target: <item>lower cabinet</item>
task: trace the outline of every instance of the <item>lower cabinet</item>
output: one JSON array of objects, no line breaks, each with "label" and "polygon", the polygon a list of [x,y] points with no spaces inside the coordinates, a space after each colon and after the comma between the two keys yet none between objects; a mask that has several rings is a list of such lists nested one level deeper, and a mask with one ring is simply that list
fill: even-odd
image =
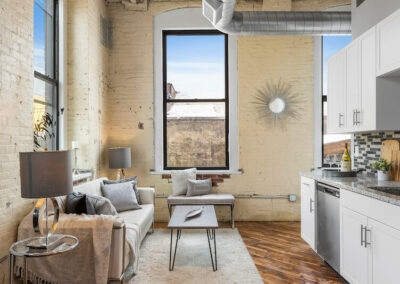
[{"label": "lower cabinet", "polygon": [[368,256],[367,249],[364,247],[363,240],[364,227],[367,223],[367,217],[358,213],[343,207],[341,209],[340,223],[341,237],[341,275],[351,283],[363,284],[367,284],[368,274]]},{"label": "lower cabinet", "polygon": [[315,250],[316,247],[315,242],[315,237],[316,233],[315,228],[316,228],[315,219],[315,181],[312,179],[301,177],[301,237],[309,244],[311,248]]},{"label": "lower cabinet", "polygon": [[400,283],[400,271],[399,267],[400,263],[400,231],[384,224],[371,219],[369,219],[367,229],[367,239],[369,266],[369,283],[374,284],[378,284],[383,283],[387,284],[396,283],[396,284]]},{"label": "lower cabinet", "polygon": [[[400,208],[396,208],[389,204],[384,204],[380,201],[365,197],[353,197],[354,193],[350,194],[346,193],[341,195],[343,203],[347,203],[346,206],[341,206],[340,218],[341,252],[341,274],[345,279],[351,283],[364,284],[396,284],[400,283],[400,230],[393,226],[398,226],[397,221],[393,222],[389,225],[383,222],[391,223],[393,215],[399,216]],[[348,195],[351,200],[345,200]]]}]

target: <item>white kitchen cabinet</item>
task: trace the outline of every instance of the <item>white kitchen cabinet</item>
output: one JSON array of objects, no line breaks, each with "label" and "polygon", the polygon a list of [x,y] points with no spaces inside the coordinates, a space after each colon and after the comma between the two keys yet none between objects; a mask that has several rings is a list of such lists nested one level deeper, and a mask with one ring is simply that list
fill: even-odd
[{"label": "white kitchen cabinet", "polygon": [[356,116],[361,110],[361,79],[360,73],[361,69],[361,58],[360,45],[358,40],[356,40],[351,43],[345,48],[346,52],[346,73],[347,77],[346,84],[346,100],[347,104],[346,121],[349,129],[355,131],[358,127],[358,122]]},{"label": "white kitchen cabinet", "polygon": [[[399,130],[400,113],[397,109],[400,104],[400,96],[397,94],[400,87],[400,78],[392,77],[388,78],[384,77],[377,78],[376,68],[377,48],[377,28],[373,27],[329,59],[328,64],[328,123],[327,132],[332,134],[337,133],[347,133],[371,131]],[[343,111],[344,123],[341,123],[340,119]]]},{"label": "white kitchen cabinet", "polygon": [[400,283],[400,271],[398,268],[400,261],[400,221],[398,217],[400,214],[400,207],[352,192],[345,190],[341,190],[341,208],[340,212],[341,224],[340,230],[341,252],[341,274],[345,279],[351,283],[382,284]]},{"label": "white kitchen cabinet", "polygon": [[369,255],[368,257],[369,261],[369,284],[378,284],[382,283],[389,284],[396,284],[400,283],[400,271],[399,267],[400,261],[400,231],[372,219],[368,219],[367,234],[367,242],[370,243],[368,251]]},{"label": "white kitchen cabinet", "polygon": [[372,28],[358,38],[361,65],[360,72],[360,100],[358,110],[355,115],[356,126],[358,131],[363,131],[376,130],[376,123],[377,119],[376,112],[377,107],[376,76],[376,29]]},{"label": "white kitchen cabinet", "polygon": [[331,57],[328,61],[328,95],[327,93],[328,101],[328,105],[327,133],[342,133],[346,131],[347,127],[346,100],[346,49],[340,51]]},{"label": "white kitchen cabinet", "polygon": [[365,226],[367,223],[367,217],[363,215],[343,207],[341,210],[340,222],[341,238],[341,261],[340,268],[342,276],[351,283],[367,284],[368,274],[368,270],[367,251],[362,243],[363,233],[361,230],[361,226]]},{"label": "white kitchen cabinet", "polygon": [[400,10],[398,10],[392,14],[388,17],[381,21],[377,26],[378,50],[378,54],[377,75],[379,76],[387,74],[400,69]]},{"label": "white kitchen cabinet", "polygon": [[315,233],[316,235],[315,226],[315,180],[304,177],[301,177],[301,237],[309,244],[311,248],[315,250]]}]

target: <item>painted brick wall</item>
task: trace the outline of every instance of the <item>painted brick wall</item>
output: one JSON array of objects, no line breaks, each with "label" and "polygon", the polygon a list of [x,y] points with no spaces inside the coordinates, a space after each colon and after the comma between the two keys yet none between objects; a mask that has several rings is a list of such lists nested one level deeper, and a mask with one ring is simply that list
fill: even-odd
[{"label": "painted brick wall", "polygon": [[370,164],[378,160],[381,154],[381,146],[383,141],[391,139],[396,140],[400,140],[400,131],[390,131],[388,132],[381,132],[363,133],[359,133],[354,135],[354,146],[359,146],[359,156],[354,158],[354,166],[356,169],[360,169],[364,170],[368,173],[374,173],[377,171],[373,169]]},{"label": "painted brick wall", "polygon": [[[32,201],[20,198],[19,159],[18,152],[32,151],[33,147],[32,119],[33,105],[33,6],[32,0],[21,0],[17,3],[13,0],[0,0],[0,7],[0,241],[0,258],[6,255],[10,246],[16,239],[17,226],[21,220],[32,208]],[[0,283],[6,283],[7,262],[1,262],[0,267]]]},{"label": "painted brick wall", "polygon": [[78,160],[78,168],[93,169],[96,177],[100,169],[100,158],[102,155],[102,146],[101,142],[103,133],[102,128],[102,120],[103,98],[105,96],[107,88],[107,72],[108,50],[100,44],[100,13],[103,17],[107,17],[107,13],[104,1],[98,0],[72,0],[68,2],[68,114],[68,137],[67,148],[71,148],[71,141],[79,141]]},{"label": "painted brick wall", "polygon": [[[237,194],[252,194],[279,195],[293,193],[300,195],[300,185],[298,172],[310,169],[313,163],[313,37],[264,37],[242,37],[238,38],[239,98],[239,125],[240,165],[244,170],[244,175],[235,175],[218,185],[215,191]],[[109,82],[110,86],[106,101],[104,128],[108,138],[104,140],[105,148],[119,146],[131,146],[133,153],[132,169],[128,169],[127,175],[139,175],[139,186],[155,186],[157,194],[171,194],[171,184],[160,176],[150,174],[153,164],[153,16],[167,10],[183,7],[200,7],[200,1],[150,2],[148,11],[144,12],[127,11],[120,5],[109,5],[109,14],[113,21],[113,47],[110,51],[109,70]],[[251,102],[257,89],[263,87],[267,81],[280,79],[291,84],[295,91],[304,95],[304,110],[302,118],[289,124],[285,130],[266,128],[265,123],[259,120]],[[251,200],[239,199],[234,211],[238,220],[300,220],[299,202],[290,203],[286,200]],[[291,10],[320,10],[331,6],[351,2],[342,0],[300,0],[292,2]],[[156,220],[168,220],[168,213],[165,198],[156,199]],[[253,10],[253,2],[239,1],[236,10]],[[105,157],[101,174],[114,178],[116,172],[107,169]],[[254,1],[254,10],[269,9],[259,1]],[[223,217],[229,217],[228,211],[218,207],[218,213]]]}]

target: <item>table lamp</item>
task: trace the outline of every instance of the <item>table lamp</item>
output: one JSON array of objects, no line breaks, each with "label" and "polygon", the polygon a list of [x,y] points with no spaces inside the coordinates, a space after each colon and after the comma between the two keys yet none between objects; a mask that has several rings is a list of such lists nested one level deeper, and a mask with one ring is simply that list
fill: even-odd
[{"label": "table lamp", "polygon": [[[19,154],[20,160],[21,196],[23,198],[35,199],[40,198],[35,207],[33,217],[33,224],[35,232],[40,232],[39,223],[39,217],[40,209],[45,202],[46,220],[46,226],[45,235],[27,246],[31,248],[40,249],[49,249],[57,244],[64,235],[53,235],[57,227],[58,223],[59,209],[58,204],[53,197],[67,195],[73,192],[72,177],[71,155],[70,151],[50,151],[48,152],[22,152]],[[51,198],[54,208],[54,220],[51,229],[48,228],[48,198]]]},{"label": "table lamp", "polygon": [[[131,166],[131,148],[127,147],[123,148],[110,148],[108,149],[109,161],[109,168],[114,169],[118,169],[120,170],[122,179],[126,178],[125,177],[125,168],[130,168]],[[117,180],[118,178],[118,173],[117,175]]]}]

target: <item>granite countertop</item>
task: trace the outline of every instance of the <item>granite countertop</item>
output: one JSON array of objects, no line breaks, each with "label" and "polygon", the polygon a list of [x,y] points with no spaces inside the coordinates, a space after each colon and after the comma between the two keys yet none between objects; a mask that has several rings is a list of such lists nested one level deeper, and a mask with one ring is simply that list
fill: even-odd
[{"label": "granite countertop", "polygon": [[400,182],[392,181],[378,181],[376,177],[360,173],[355,177],[327,177],[319,170],[311,172],[301,172],[300,175],[326,184],[348,190],[357,193],[389,203],[395,205],[400,206],[400,196],[395,195],[379,191],[369,188],[373,186],[394,187],[400,187]]}]

